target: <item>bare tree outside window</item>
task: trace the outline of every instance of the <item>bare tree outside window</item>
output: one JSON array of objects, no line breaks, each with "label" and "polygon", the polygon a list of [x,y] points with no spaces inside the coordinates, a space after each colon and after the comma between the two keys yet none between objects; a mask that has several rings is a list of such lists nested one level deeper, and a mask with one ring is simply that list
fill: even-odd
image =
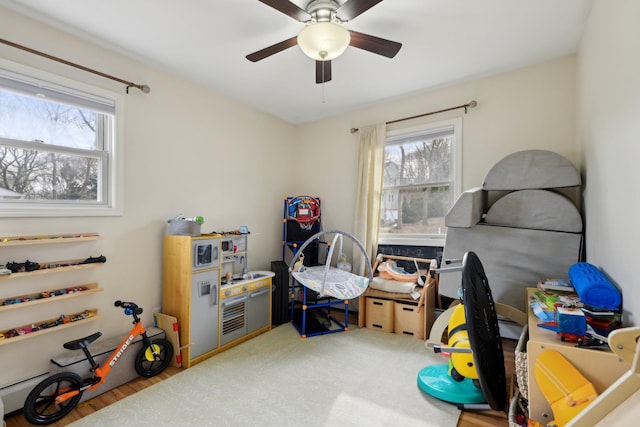
[{"label": "bare tree outside window", "polygon": [[0,90],[0,186],[4,191],[4,199],[60,201],[70,200],[95,202],[100,200],[99,187],[99,176],[101,165],[100,142],[96,132],[98,122],[104,115],[76,106],[67,105],[16,93]]},{"label": "bare tree outside window", "polygon": [[421,134],[391,138],[387,141],[381,209],[381,234],[442,236],[446,234],[444,218],[452,204],[454,195],[453,176],[453,146],[455,139],[453,125],[443,129],[426,131]]},{"label": "bare tree outside window", "polygon": [[124,95],[0,58],[0,217],[122,216],[124,204],[124,158]]}]

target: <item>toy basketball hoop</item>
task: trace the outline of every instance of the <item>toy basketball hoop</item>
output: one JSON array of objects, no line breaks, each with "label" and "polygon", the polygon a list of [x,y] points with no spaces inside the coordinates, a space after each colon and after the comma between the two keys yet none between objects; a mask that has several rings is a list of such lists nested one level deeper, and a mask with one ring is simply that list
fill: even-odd
[{"label": "toy basketball hoop", "polygon": [[301,229],[306,231],[310,231],[315,223],[319,220],[320,214],[320,201],[316,198],[304,195],[302,196],[297,196],[289,199],[287,209],[287,219],[295,220],[299,224]]}]

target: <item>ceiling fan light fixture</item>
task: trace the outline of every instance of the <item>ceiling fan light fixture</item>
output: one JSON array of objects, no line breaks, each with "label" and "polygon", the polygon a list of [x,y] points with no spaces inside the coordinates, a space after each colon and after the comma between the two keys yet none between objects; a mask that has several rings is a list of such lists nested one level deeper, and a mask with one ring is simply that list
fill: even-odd
[{"label": "ceiling fan light fixture", "polygon": [[349,45],[351,37],[349,31],[342,26],[332,22],[317,22],[307,26],[301,31],[297,37],[297,43],[303,52],[309,57],[315,60],[322,61],[326,61],[334,59],[341,55]]}]

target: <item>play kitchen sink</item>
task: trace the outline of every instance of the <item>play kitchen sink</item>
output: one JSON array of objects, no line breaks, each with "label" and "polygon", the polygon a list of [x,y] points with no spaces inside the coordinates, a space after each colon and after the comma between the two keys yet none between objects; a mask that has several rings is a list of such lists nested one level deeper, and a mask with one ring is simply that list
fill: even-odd
[{"label": "play kitchen sink", "polygon": [[243,283],[250,281],[268,277],[273,277],[275,274],[269,271],[253,271],[246,273],[241,276],[231,276],[231,282],[228,277],[222,278],[222,287],[230,285],[235,285]]},{"label": "play kitchen sink", "polygon": [[244,275],[243,274],[243,279],[248,280],[256,279],[266,277],[272,277],[276,274],[270,271],[253,271],[255,272],[250,272]]}]

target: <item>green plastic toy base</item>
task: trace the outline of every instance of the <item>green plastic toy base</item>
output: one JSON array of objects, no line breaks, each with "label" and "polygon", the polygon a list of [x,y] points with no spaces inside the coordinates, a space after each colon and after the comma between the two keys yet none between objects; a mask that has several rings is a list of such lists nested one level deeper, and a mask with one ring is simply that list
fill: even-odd
[{"label": "green plastic toy base", "polygon": [[460,382],[455,381],[448,373],[449,365],[430,365],[420,370],[417,379],[418,386],[424,392],[443,401],[460,404],[475,404],[486,403],[486,399],[482,391],[473,384],[473,379],[465,378]]}]

